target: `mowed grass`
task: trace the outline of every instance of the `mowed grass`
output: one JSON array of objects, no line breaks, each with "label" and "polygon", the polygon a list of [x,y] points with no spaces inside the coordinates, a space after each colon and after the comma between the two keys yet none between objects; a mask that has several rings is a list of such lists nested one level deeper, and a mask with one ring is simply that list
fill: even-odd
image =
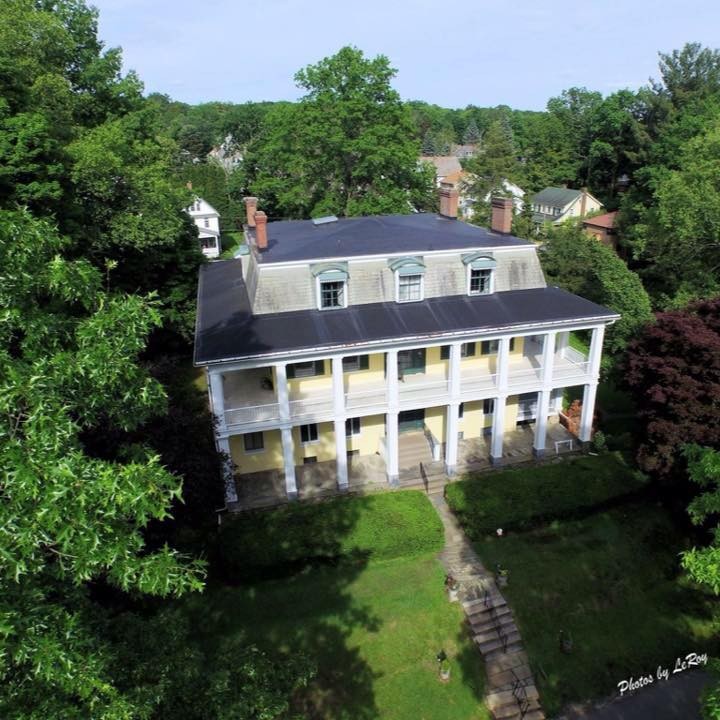
[{"label": "mowed grass", "polygon": [[[514,612],[536,676],[544,708],[549,715],[556,713],[568,702],[602,697],[617,692],[617,683],[627,678],[655,673],[659,664],[672,670],[677,656],[720,649],[714,637],[720,628],[720,616],[715,598],[689,584],[679,571],[679,555],[690,543],[674,526],[669,515],[661,506],[632,503],[579,520],[554,522],[540,528],[499,538],[487,536],[475,543],[484,562],[492,568],[498,562],[510,571],[507,598]],[[573,641],[572,654],[562,654],[559,645],[559,631],[569,633]]]},{"label": "mowed grass", "polygon": [[[252,513],[227,523],[213,552],[214,578],[203,595],[182,601],[201,637],[214,646],[222,637],[233,636],[271,652],[303,653],[317,664],[317,678],[294,698],[294,710],[304,717],[319,720],[411,719],[490,720],[484,705],[484,666],[464,626],[461,606],[448,603],[437,552],[442,546],[442,529],[434,509],[420,492],[402,492],[355,498],[342,498],[310,505],[297,504],[265,513]],[[436,653],[443,648],[451,662],[451,680],[446,684],[439,681]],[[272,543],[275,549],[259,552],[263,543]],[[236,556],[231,560],[220,558],[223,553]],[[243,559],[252,570],[243,573]]]}]

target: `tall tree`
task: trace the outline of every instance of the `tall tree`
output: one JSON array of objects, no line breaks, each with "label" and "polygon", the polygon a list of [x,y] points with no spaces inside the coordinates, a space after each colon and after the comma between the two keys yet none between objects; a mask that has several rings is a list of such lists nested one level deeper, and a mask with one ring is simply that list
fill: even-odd
[{"label": "tall tree", "polygon": [[416,162],[420,152],[409,112],[390,83],[396,73],[385,56],[367,59],[357,48],[345,47],[336,54],[298,72],[294,80],[307,93],[297,105],[274,108],[266,117],[265,132],[248,153],[248,164],[254,174],[249,186],[263,201],[275,217],[307,217],[332,213],[345,216],[369,214],[409,212],[413,205],[423,207],[431,202],[434,177]]},{"label": "tall tree", "polygon": [[685,443],[696,443],[720,449],[720,426],[717,421],[720,411],[720,298],[691,305],[687,309],[657,314],[655,322],[646,326],[629,346],[624,374],[625,381],[635,400],[645,440],[639,451],[639,461],[645,469],[665,477],[673,470],[679,450]]},{"label": "tall tree", "polygon": [[474,118],[471,118],[465,130],[463,137],[463,144],[478,144],[481,138],[481,134],[476,122]]},{"label": "tall tree", "polygon": [[201,586],[201,567],[166,547],[152,552],[146,548],[141,529],[151,520],[165,518],[171,500],[180,493],[180,481],[159,465],[158,458],[138,448],[130,461],[121,462],[112,450],[105,460],[87,453],[81,437],[101,425],[129,431],[165,408],[162,388],[136,364],[149,331],[161,321],[154,301],[135,296],[107,295],[101,273],[85,260],[64,260],[65,243],[50,224],[35,220],[26,212],[0,211],[0,299],[3,320],[0,338],[0,472],[3,496],[0,512],[0,610],[3,619],[2,652],[0,656],[0,715],[9,718],[131,717],[133,703],[114,687],[108,674],[109,656],[105,643],[96,633],[83,584],[99,579],[123,589],[158,595],[178,595]]},{"label": "tall tree", "polygon": [[652,318],[650,301],[638,276],[627,267],[614,251],[586,233],[579,224],[565,223],[550,229],[543,251],[540,255],[543,268],[550,282],[610,308],[621,315],[621,319],[608,329],[606,344],[609,357],[616,359],[621,355],[627,344]]}]

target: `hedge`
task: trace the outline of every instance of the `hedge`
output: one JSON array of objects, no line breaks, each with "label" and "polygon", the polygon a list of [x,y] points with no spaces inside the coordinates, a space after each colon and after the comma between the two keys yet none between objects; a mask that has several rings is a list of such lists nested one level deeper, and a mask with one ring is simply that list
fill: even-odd
[{"label": "hedge", "polygon": [[572,516],[622,496],[638,491],[648,482],[644,475],[629,467],[618,453],[605,453],[541,466],[512,469],[492,473],[475,475],[446,486],[446,500],[468,535],[474,539],[502,528],[506,530],[527,529],[551,520]]},{"label": "hedge", "polygon": [[251,512],[227,518],[216,538],[213,563],[226,577],[253,574],[260,568],[274,568],[281,572],[283,566],[304,564],[320,560],[384,559],[440,551],[443,545],[443,530],[441,521],[426,496],[415,490],[356,497],[340,497],[317,503],[296,503],[269,510]]}]

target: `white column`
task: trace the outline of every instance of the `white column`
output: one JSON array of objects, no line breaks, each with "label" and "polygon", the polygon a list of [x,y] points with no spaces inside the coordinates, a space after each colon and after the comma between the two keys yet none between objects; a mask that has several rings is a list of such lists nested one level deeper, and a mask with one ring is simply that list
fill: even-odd
[{"label": "white column", "polygon": [[209,371],[209,381],[210,391],[211,409],[217,420],[217,430],[222,431],[226,429],[223,379],[222,373],[218,371]]},{"label": "white column", "polygon": [[458,449],[459,419],[459,408],[461,385],[461,355],[462,343],[457,342],[450,345],[449,360],[449,390],[450,402],[447,407],[446,412],[445,464],[446,475],[453,476],[456,472]]},{"label": "white column", "polygon": [[502,464],[503,450],[504,428],[505,417],[506,399],[505,394],[494,398],[494,406],[491,441],[491,464],[498,465]]},{"label": "white column", "polygon": [[275,365],[277,401],[279,406],[279,416],[282,421],[289,421],[290,416],[289,407],[289,398],[286,367],[286,363],[280,363]]},{"label": "white column", "polygon": [[565,358],[566,354],[566,350],[569,345],[569,331],[558,332],[556,342],[558,357]]},{"label": "white column", "polygon": [[294,447],[291,427],[282,427],[281,434],[284,464],[286,494],[289,499],[296,499],[298,496],[295,471],[294,452]]},{"label": "white column", "polygon": [[592,427],[597,387],[597,381],[584,385],[584,391],[581,415],[579,438],[581,442],[589,442],[592,437]]},{"label": "white column", "polygon": [[393,486],[398,485],[399,481],[398,433],[398,412],[389,410],[386,414],[386,471],[388,483]]},{"label": "white column", "polygon": [[445,468],[447,475],[451,476],[456,474],[458,451],[459,417],[459,403],[455,402],[451,402],[447,407],[446,420]]},{"label": "white column", "polygon": [[237,503],[238,499],[234,476],[234,466],[232,460],[229,442],[229,438],[226,437],[217,439],[217,446],[219,451],[224,454],[223,467],[224,492],[226,505]]},{"label": "white column", "polygon": [[542,381],[544,389],[550,389],[552,383],[553,375],[556,340],[557,333],[553,331],[544,334],[542,361]]},{"label": "white column", "polygon": [[348,486],[348,475],[347,448],[345,426],[346,414],[342,357],[332,357],[332,380],[333,386],[334,428],[336,451],[336,459],[337,481],[340,490],[346,490]]},{"label": "white column", "polygon": [[398,417],[399,407],[398,360],[398,350],[389,350],[386,354],[386,375],[388,408],[386,415],[386,471],[389,485],[397,485],[399,481]]},{"label": "white column", "polygon": [[510,337],[504,337],[499,340],[499,344],[497,360],[497,378],[498,390],[501,392],[507,392],[508,386],[509,363],[510,341]]},{"label": "white column", "polygon": [[595,380],[599,377],[600,365],[602,354],[602,347],[604,339],[605,326],[601,326],[593,329],[590,346],[589,365],[589,372],[592,378]]},{"label": "white column", "polygon": [[547,424],[551,391],[548,389],[543,389],[538,394],[537,409],[533,447],[533,454],[537,457],[542,457],[545,452],[547,429]]}]

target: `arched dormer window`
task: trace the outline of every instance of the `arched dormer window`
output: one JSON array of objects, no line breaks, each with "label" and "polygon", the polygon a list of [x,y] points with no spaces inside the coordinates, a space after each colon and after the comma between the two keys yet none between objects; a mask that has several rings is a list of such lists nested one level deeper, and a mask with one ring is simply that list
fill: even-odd
[{"label": "arched dormer window", "polygon": [[468,295],[478,295],[491,294],[494,290],[495,273],[497,262],[493,257],[487,254],[479,253],[471,253],[463,256],[462,261],[466,265],[467,291]]},{"label": "arched dormer window", "polygon": [[327,263],[311,267],[311,272],[315,278],[316,294],[318,309],[322,310],[337,309],[347,307],[348,301],[347,285],[348,281],[348,272],[347,263]]},{"label": "arched dormer window", "polygon": [[396,293],[396,301],[400,303],[422,301],[424,298],[424,275],[426,268],[422,257],[404,257],[389,261],[388,264],[390,270],[394,272]]}]

